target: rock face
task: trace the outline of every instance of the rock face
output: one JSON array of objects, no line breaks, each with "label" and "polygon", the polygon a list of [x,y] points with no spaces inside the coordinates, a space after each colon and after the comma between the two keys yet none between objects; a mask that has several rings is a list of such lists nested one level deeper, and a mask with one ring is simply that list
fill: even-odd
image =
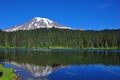
[{"label": "rock face", "polygon": [[9,32],[21,30],[30,30],[40,28],[52,28],[55,27],[53,28],[64,29],[70,29],[72,28],[68,27],[58,24],[57,23],[52,21],[52,20],[45,18],[36,17],[26,23],[21,25],[12,27],[4,30],[4,31]]}]

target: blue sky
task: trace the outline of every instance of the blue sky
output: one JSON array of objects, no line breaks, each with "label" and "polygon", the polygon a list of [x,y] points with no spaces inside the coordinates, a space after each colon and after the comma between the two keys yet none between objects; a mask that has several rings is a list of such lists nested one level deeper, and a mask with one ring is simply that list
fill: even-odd
[{"label": "blue sky", "polygon": [[116,29],[120,28],[120,0],[0,0],[0,29],[3,29],[17,25],[22,24],[28,21],[37,16],[39,17],[43,17],[48,18],[60,24],[61,24],[74,28],[81,28],[87,30],[94,30],[111,29]]}]

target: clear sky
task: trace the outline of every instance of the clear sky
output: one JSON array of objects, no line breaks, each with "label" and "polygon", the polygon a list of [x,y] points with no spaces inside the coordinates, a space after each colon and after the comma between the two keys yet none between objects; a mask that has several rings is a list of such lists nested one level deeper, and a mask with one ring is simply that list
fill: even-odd
[{"label": "clear sky", "polygon": [[120,28],[120,0],[0,0],[0,29],[3,29],[17,25],[22,24],[28,21],[37,16],[39,17],[43,17],[48,18],[60,24],[74,28],[82,28],[86,30],[92,30],[111,29],[116,29]]}]

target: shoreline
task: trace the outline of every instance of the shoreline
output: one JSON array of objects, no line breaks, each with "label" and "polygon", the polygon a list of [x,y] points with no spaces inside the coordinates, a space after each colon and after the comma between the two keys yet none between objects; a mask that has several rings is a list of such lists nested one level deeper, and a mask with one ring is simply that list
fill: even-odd
[{"label": "shoreline", "polygon": [[18,76],[17,76],[12,68],[6,68],[5,69],[4,64],[0,64],[0,71],[1,73],[0,80],[6,80],[10,79],[11,80],[15,79],[15,80],[19,79]]},{"label": "shoreline", "polygon": [[37,50],[42,49],[40,50],[44,49],[48,50],[47,49],[55,50],[56,49],[60,49],[63,50],[61,49],[66,50],[64,49],[68,50],[67,49],[80,50],[120,50],[120,49],[115,47],[107,48],[75,48],[61,47],[38,47],[40,48],[32,47],[27,48],[23,47],[0,47],[0,49],[37,49],[35,50],[39,49]]}]

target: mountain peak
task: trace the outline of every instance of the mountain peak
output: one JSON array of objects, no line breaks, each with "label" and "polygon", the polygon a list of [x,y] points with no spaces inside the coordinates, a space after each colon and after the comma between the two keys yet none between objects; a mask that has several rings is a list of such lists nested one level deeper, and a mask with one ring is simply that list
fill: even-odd
[{"label": "mountain peak", "polygon": [[21,30],[30,30],[40,28],[50,28],[54,27],[60,29],[71,29],[71,28],[58,24],[55,22],[47,18],[36,17],[34,18],[26,23],[25,23],[21,25],[9,28],[4,30],[5,31],[9,32]]},{"label": "mountain peak", "polygon": [[49,22],[52,23],[53,21],[47,18],[36,17],[31,20],[34,20],[38,22],[42,20],[45,22]]},{"label": "mountain peak", "polygon": [[32,19],[41,19],[41,17],[35,17]]},{"label": "mountain peak", "polygon": [[35,17],[31,20],[38,20],[38,21],[42,19],[41,17]]}]

